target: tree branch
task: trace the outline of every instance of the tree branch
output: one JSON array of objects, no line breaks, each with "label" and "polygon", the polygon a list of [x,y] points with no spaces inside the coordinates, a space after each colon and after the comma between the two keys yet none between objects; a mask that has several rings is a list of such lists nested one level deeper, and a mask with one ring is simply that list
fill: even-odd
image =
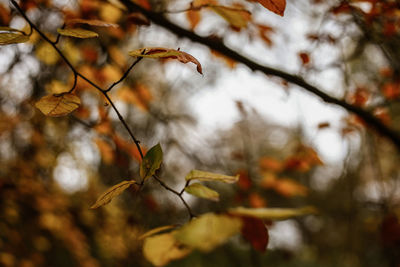
[{"label": "tree branch", "polygon": [[[15,0],[10,0],[13,5],[29,24],[31,28],[35,29],[41,37],[53,47],[64,61],[70,68],[74,75],[74,80],[72,88],[67,92],[70,93],[75,89],[77,82],[77,77],[79,77],[86,81],[102,93],[117,114],[118,118],[128,132],[130,136],[134,142],[139,152],[141,159],[145,158],[140,145],[140,142],[134,135],[130,128],[121,114],[113,102],[108,94],[109,91],[113,89],[113,87],[122,82],[128,75],[135,65],[141,61],[143,57],[138,57],[125,72],[119,80],[115,82],[110,86],[106,90],[97,85],[78,71],[66,57],[63,53],[57,46],[59,39],[60,34],[54,42],[49,39],[27,16]],[[190,207],[183,197],[182,198],[182,193],[180,193],[171,188],[163,182],[160,178],[153,174],[153,177],[162,187],[178,196],[187,210],[191,220],[195,216],[192,211]],[[77,118],[74,118],[79,122],[85,125],[85,126],[90,127],[90,125]],[[140,188],[144,185],[144,180],[139,184]]]},{"label": "tree branch", "polygon": [[305,81],[302,77],[292,74],[267,66],[262,65],[243,56],[224,45],[222,41],[207,37],[202,37],[175,24],[166,19],[162,14],[148,10],[133,2],[128,0],[121,0],[131,13],[132,12],[139,11],[154,23],[168,30],[178,36],[187,38],[194,42],[202,44],[232,59],[245,65],[253,71],[260,71],[265,74],[279,77],[293,84],[297,85],[307,91],[318,97],[325,102],[339,106],[357,115],[378,132],[392,141],[399,151],[400,149],[400,135],[394,130],[388,127],[369,112],[359,107],[350,104],[345,101],[333,97],[327,94],[315,86]]}]

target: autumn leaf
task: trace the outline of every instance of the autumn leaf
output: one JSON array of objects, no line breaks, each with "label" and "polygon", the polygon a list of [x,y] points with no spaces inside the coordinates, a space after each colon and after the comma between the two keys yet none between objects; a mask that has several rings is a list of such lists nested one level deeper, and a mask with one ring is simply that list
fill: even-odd
[{"label": "autumn leaf", "polygon": [[157,144],[148,151],[144,157],[142,163],[141,161],[140,170],[140,175],[143,180],[144,180],[150,177],[155,174],[155,173],[160,167],[162,162],[163,156],[162,148],[161,148],[160,144]]},{"label": "autumn leaf", "polygon": [[82,24],[86,24],[91,26],[106,27],[112,27],[116,28],[120,26],[117,24],[112,23],[94,19],[89,20],[87,19],[71,19],[66,21],[65,20],[66,25]]},{"label": "autumn leaf", "polygon": [[146,47],[148,48],[144,48],[135,50],[129,52],[129,55],[133,57],[159,58],[169,59],[167,58],[176,59],[185,64],[189,62],[195,63],[197,67],[197,71],[201,74],[202,74],[202,67],[199,61],[188,53],[182,51],[171,49],[156,47]]},{"label": "autumn leaf", "polygon": [[193,170],[187,174],[185,178],[188,182],[190,180],[209,181],[218,181],[226,183],[234,183],[238,181],[239,179],[239,175],[234,176],[230,176],[208,172],[197,170]]},{"label": "autumn leaf", "polygon": [[81,103],[79,97],[73,94],[69,93],[64,93],[60,94],[56,94],[50,95],[45,96],[38,101],[35,105],[43,114],[47,116],[54,117],[64,116],[70,113],[79,107]]},{"label": "autumn leaf", "polygon": [[246,216],[242,216],[238,218],[242,219],[243,225],[241,229],[241,233],[244,239],[248,241],[252,246],[255,250],[262,252],[266,252],[265,251],[268,245],[269,237],[268,231],[264,223],[261,219],[253,217]]},{"label": "autumn leaf", "polygon": [[316,209],[312,207],[292,208],[250,208],[238,207],[227,210],[230,214],[242,216],[250,216],[255,217],[260,219],[273,220],[285,220],[294,217],[306,215],[311,214],[316,214]]},{"label": "autumn leaf", "polygon": [[57,29],[58,33],[64,36],[79,38],[83,39],[90,38],[98,37],[98,34],[92,31],[87,30],[79,28],[72,28],[74,29],[68,28],[70,29]]},{"label": "autumn leaf", "polygon": [[24,33],[24,32],[17,29],[12,28],[7,26],[0,26],[0,45],[4,45],[22,43],[26,42],[29,40],[29,36],[25,34]]},{"label": "autumn leaf", "polygon": [[206,252],[210,251],[225,242],[234,235],[240,232],[242,225],[241,219],[224,215],[219,215],[211,213],[208,213],[192,220],[180,229],[176,231],[175,236],[176,239],[183,244],[196,249]]},{"label": "autumn leaf", "polygon": [[284,12],[286,7],[286,0],[247,0],[253,2],[257,2],[259,3],[269,10],[281,16],[284,16]]},{"label": "autumn leaf", "polygon": [[231,7],[223,6],[210,6],[209,8],[228,22],[232,27],[238,29],[239,31],[242,27],[243,28],[247,27],[248,22],[251,20],[251,13],[248,11],[242,8]]},{"label": "autumn leaf", "polygon": [[169,263],[170,261],[179,259],[184,257],[190,253],[192,249],[182,245],[181,243],[177,241],[174,235],[174,232],[168,233],[149,237],[145,239],[143,247],[143,254],[145,258],[155,266],[163,266]]},{"label": "autumn leaf", "polygon": [[190,185],[185,188],[185,192],[198,197],[207,199],[215,201],[219,201],[219,196],[218,192],[215,191],[199,183],[195,183],[191,185]]},{"label": "autumn leaf", "polygon": [[93,209],[103,206],[111,202],[112,199],[120,194],[132,185],[136,183],[135,181],[131,180],[129,181],[124,181],[118,184],[113,186],[103,193],[90,208]]},{"label": "autumn leaf", "polygon": [[173,229],[177,227],[177,225],[168,225],[164,226],[158,227],[148,231],[139,237],[138,239],[141,240],[146,238],[160,233],[168,230]]},{"label": "autumn leaf", "polygon": [[22,43],[26,42],[29,40],[29,36],[20,33],[12,32],[8,32],[4,33],[0,33],[0,45],[4,45]]},{"label": "autumn leaf", "polygon": [[199,11],[193,10],[188,10],[190,11],[186,12],[186,16],[190,24],[190,28],[193,30],[194,30],[201,20],[201,15]]}]

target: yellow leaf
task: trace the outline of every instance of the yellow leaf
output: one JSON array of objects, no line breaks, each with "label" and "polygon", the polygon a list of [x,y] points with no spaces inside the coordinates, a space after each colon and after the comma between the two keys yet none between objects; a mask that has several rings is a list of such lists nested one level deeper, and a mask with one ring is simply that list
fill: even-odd
[{"label": "yellow leaf", "polygon": [[35,105],[44,115],[54,117],[64,116],[70,113],[79,107],[80,103],[80,98],[75,95],[68,93],[63,93],[61,94],[57,94],[49,95],[45,96],[38,101]]},{"label": "yellow leaf", "polygon": [[215,201],[219,201],[219,196],[218,192],[215,191],[199,183],[195,183],[185,188],[185,192],[186,192],[193,195],[198,197],[207,199]]},{"label": "yellow leaf", "polygon": [[251,14],[248,10],[238,8],[222,6],[212,6],[209,8],[227,21],[231,26],[238,29],[247,27],[248,22],[251,20]]},{"label": "yellow leaf", "polygon": [[313,214],[317,212],[314,207],[307,206],[307,207],[289,209],[291,208],[247,208],[241,207],[233,208],[228,210],[230,214],[237,215],[248,216],[255,217],[260,219],[275,220],[285,220],[294,217],[306,215]]},{"label": "yellow leaf", "polygon": [[116,28],[120,26],[117,24],[107,22],[99,20],[94,20],[96,19],[91,20],[85,19],[69,19],[71,20],[67,20],[66,23],[67,25],[78,24],[85,24],[93,26],[104,27],[112,27]]},{"label": "yellow leaf", "polygon": [[7,32],[5,33],[0,33],[0,45],[4,45],[22,43],[26,42],[29,40],[29,36],[14,32]]},{"label": "yellow leaf", "polygon": [[232,236],[240,232],[242,225],[242,221],[237,218],[224,215],[219,215],[211,213],[208,213],[191,221],[175,232],[175,238],[183,244],[196,249],[207,252],[224,243]]},{"label": "yellow leaf", "polygon": [[105,21],[112,23],[117,23],[121,17],[123,13],[122,12],[119,8],[111,4],[105,3],[106,4],[102,4],[100,8],[100,17]]},{"label": "yellow leaf", "polygon": [[228,183],[234,183],[238,181],[239,179],[239,175],[234,176],[230,176],[208,172],[197,170],[193,170],[187,174],[185,178],[188,182],[190,180],[209,181],[218,181]]},{"label": "yellow leaf", "polygon": [[137,183],[136,182],[132,180],[128,181],[124,181],[118,184],[113,186],[103,193],[90,208],[93,209],[103,206],[109,203],[115,197],[119,195],[133,184]]},{"label": "yellow leaf", "polygon": [[169,263],[170,261],[182,258],[189,254],[192,250],[190,248],[183,246],[175,239],[173,231],[172,233],[168,233],[154,236],[146,238],[143,247],[143,251],[144,257],[154,265],[157,266],[163,266]]},{"label": "yellow leaf", "polygon": [[79,28],[70,28],[66,29],[57,29],[58,33],[64,36],[79,38],[85,39],[86,38],[91,38],[98,37],[98,34],[95,32]]},{"label": "yellow leaf", "polygon": [[129,52],[129,55],[133,57],[159,58],[163,58],[168,59],[166,58],[176,59],[185,64],[189,62],[195,63],[197,67],[197,71],[202,74],[202,67],[199,61],[195,58],[189,54],[185,52],[172,49],[163,48],[157,47],[148,47],[146,48],[139,49],[132,51]]},{"label": "yellow leaf", "polygon": [[35,53],[37,58],[41,61],[47,65],[52,65],[56,64],[60,57],[59,56],[55,49],[48,43],[46,42],[41,42],[37,47]]},{"label": "yellow leaf", "polygon": [[158,234],[158,233],[166,231],[177,227],[177,225],[166,225],[168,226],[164,226],[158,227],[148,231],[139,237],[139,240],[141,240],[154,235]]}]

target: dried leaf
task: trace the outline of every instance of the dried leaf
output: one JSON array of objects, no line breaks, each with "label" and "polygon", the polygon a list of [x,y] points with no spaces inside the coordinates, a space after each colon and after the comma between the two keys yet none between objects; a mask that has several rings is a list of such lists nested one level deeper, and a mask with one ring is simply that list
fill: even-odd
[{"label": "dried leaf", "polygon": [[245,9],[232,7],[222,6],[211,6],[210,9],[212,10],[227,21],[231,26],[237,29],[246,28],[248,23],[251,19],[251,13]]},{"label": "dried leaf", "polygon": [[189,10],[186,14],[186,16],[190,24],[190,28],[193,30],[194,30],[201,20],[201,15],[199,11],[193,10]]},{"label": "dried leaf", "polygon": [[183,244],[196,249],[207,252],[227,241],[230,237],[240,232],[242,225],[242,221],[238,218],[225,215],[219,215],[211,213],[208,213],[190,221],[175,233],[175,238]]},{"label": "dried leaf", "polygon": [[68,25],[79,24],[85,24],[93,26],[104,27],[111,27],[118,28],[119,26],[120,25],[116,24],[99,20],[94,20],[96,19],[91,20],[85,19],[71,19],[64,22]]},{"label": "dried leaf", "polygon": [[233,208],[228,210],[230,214],[242,216],[250,216],[255,217],[260,219],[273,220],[285,220],[294,217],[306,215],[311,214],[316,214],[316,208],[307,206],[309,207],[295,208],[292,209],[288,208],[247,208],[241,207]]},{"label": "dried leaf", "polygon": [[146,179],[152,176],[160,167],[162,162],[163,156],[162,148],[161,148],[160,144],[157,144],[148,151],[144,157],[142,162],[140,166],[140,175],[142,179]]},{"label": "dried leaf", "polygon": [[172,233],[168,233],[149,237],[145,239],[143,247],[143,254],[145,258],[155,266],[163,266],[169,263],[170,261],[182,258],[189,254],[193,250],[189,248],[184,246],[175,239],[173,231]]},{"label": "dried leaf", "polygon": [[243,226],[241,230],[241,233],[244,239],[245,239],[251,244],[254,249],[261,252],[265,252],[266,249],[268,244],[269,238],[268,230],[267,229],[264,223],[261,219],[256,218],[254,217],[242,216],[240,217],[243,223]]},{"label": "dried leaf", "polygon": [[93,209],[103,206],[111,202],[111,200],[115,197],[119,195],[133,184],[137,183],[136,182],[132,180],[128,181],[124,181],[118,184],[113,186],[103,193],[90,208]]},{"label": "dried leaf", "polygon": [[230,176],[208,172],[197,170],[193,170],[187,174],[185,178],[188,182],[190,180],[209,181],[218,181],[226,183],[234,183],[238,181],[239,179],[239,175],[234,176]]},{"label": "dried leaf", "polygon": [[195,58],[189,54],[185,52],[172,49],[163,48],[157,47],[146,47],[148,48],[144,48],[132,51],[129,52],[129,55],[133,57],[137,57],[158,58],[163,58],[168,59],[166,58],[176,59],[185,64],[189,62],[191,62],[197,65],[197,70],[201,75],[202,73],[202,68],[200,62]]},{"label": "dried leaf", "polygon": [[286,0],[247,0],[253,2],[257,2],[259,3],[269,10],[281,16],[284,16],[284,12],[286,7]]},{"label": "dried leaf", "polygon": [[64,36],[79,38],[85,39],[87,38],[91,38],[98,37],[98,34],[95,32],[79,28],[72,28],[74,29],[69,28],[67,29],[57,29],[58,33]]},{"label": "dried leaf", "polygon": [[176,225],[166,225],[168,226],[164,226],[158,227],[148,231],[139,237],[139,240],[141,240],[165,231],[176,228],[178,226]]},{"label": "dried leaf", "polygon": [[5,45],[12,44],[23,43],[29,41],[29,36],[23,34],[18,32],[7,32],[3,33],[4,32],[0,33],[0,45]]},{"label": "dried leaf", "polygon": [[215,201],[219,201],[219,193],[199,183],[195,183],[185,188],[185,192],[186,192],[193,195],[198,197],[207,199]]},{"label": "dried leaf", "polygon": [[79,97],[73,94],[69,93],[63,93],[61,94],[57,94],[49,95],[45,96],[38,101],[35,105],[44,115],[54,117],[64,116],[70,113],[79,107],[81,103]]}]

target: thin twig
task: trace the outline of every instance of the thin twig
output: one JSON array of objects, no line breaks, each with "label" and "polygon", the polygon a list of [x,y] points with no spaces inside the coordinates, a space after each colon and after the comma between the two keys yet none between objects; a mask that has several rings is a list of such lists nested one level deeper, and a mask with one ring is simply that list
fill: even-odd
[{"label": "thin twig", "polygon": [[[74,75],[74,83],[72,87],[67,93],[71,93],[75,88],[77,83],[77,78],[80,77],[94,87],[100,92],[101,92],[110,104],[116,113],[120,121],[128,132],[131,138],[135,144],[139,152],[141,159],[143,159],[144,155],[142,149],[140,145],[140,141],[136,138],[123,117],[108,94],[109,91],[118,84],[122,82],[128,75],[135,65],[141,61],[142,57],[137,58],[118,81],[113,83],[109,88],[105,89],[102,88],[80,73],[65,56],[61,50],[57,46],[59,39],[59,35],[54,43],[28,18],[24,12],[14,0],[10,0],[14,6],[29,24],[31,28],[37,31],[39,35],[55,49],[59,55],[63,60],[70,68]],[[192,211],[188,204],[182,196],[183,191],[178,192],[171,188],[163,182],[160,178],[153,174],[153,178],[163,187],[167,190],[173,193],[179,197],[186,208],[191,219],[195,216]],[[88,127],[92,126],[83,121],[78,118],[74,117],[75,120]],[[139,185],[140,189],[144,184],[143,180]],[[146,51],[144,49],[143,53]]]},{"label": "thin twig", "polygon": [[113,88],[114,87],[120,83],[127,77],[129,73],[137,63],[139,63],[143,58],[144,57],[140,57],[136,59],[127,70],[120,79],[116,82],[115,82],[105,90],[103,91],[107,93],[108,92],[112,90]]}]

